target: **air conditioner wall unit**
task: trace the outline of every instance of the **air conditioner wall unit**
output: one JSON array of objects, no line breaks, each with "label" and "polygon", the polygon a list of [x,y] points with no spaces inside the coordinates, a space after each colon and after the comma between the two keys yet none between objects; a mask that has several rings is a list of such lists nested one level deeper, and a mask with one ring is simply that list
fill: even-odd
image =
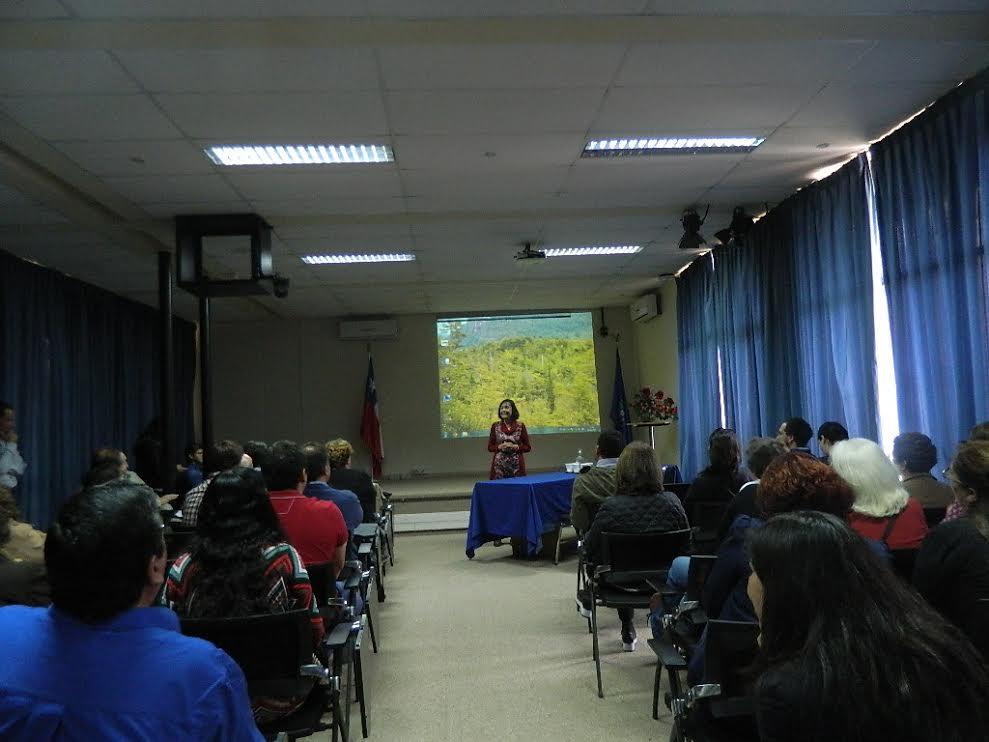
[{"label": "air conditioner wall unit", "polygon": [[397,340],[399,336],[399,324],[396,318],[353,318],[339,320],[339,336],[340,340],[355,341],[386,340]]},{"label": "air conditioner wall unit", "polygon": [[645,322],[659,315],[660,313],[659,299],[657,294],[647,294],[636,299],[630,306],[630,315],[632,320],[636,322]]}]

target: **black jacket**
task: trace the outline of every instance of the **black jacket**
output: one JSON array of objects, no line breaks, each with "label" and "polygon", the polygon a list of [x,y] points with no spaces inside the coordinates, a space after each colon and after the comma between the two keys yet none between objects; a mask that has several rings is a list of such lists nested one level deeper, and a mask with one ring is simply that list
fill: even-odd
[{"label": "black jacket", "polygon": [[684,505],[688,507],[693,502],[714,502],[729,501],[733,499],[739,490],[749,479],[743,471],[737,471],[731,474],[725,474],[704,469],[692,483],[684,499]]},{"label": "black jacket", "polygon": [[587,561],[593,564],[600,563],[601,532],[628,533],[659,532],[680,530],[688,527],[686,515],[677,497],[666,492],[660,492],[653,495],[640,496],[616,495],[604,501],[594,518],[585,540],[585,554]]},{"label": "black jacket", "polygon": [[725,540],[735,519],[741,515],[747,515],[754,518],[762,517],[755,500],[759,484],[755,482],[741,488],[739,492],[732,501],[724,515],[717,531],[717,539],[719,544]]},{"label": "black jacket", "polygon": [[353,491],[357,496],[363,510],[363,522],[376,522],[377,505],[375,489],[371,477],[365,472],[360,470],[347,468],[332,469],[329,483],[333,488]]},{"label": "black jacket", "polygon": [[964,631],[989,662],[989,609],[984,601],[989,600],[989,542],[967,517],[943,523],[930,531],[921,546],[916,559],[913,581],[919,592],[949,620]]}]

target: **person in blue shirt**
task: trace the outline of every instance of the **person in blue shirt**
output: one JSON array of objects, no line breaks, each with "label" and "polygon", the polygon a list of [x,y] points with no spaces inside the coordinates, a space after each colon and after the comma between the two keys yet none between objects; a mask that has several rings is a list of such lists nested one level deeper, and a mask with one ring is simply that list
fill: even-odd
[{"label": "person in blue shirt", "polygon": [[264,740],[254,722],[243,673],[230,657],[206,641],[181,635],[177,615],[166,608],[151,607],[164,579],[166,558],[162,524],[155,495],[149,488],[122,480],[84,490],[64,503],[46,539],[45,556],[53,604],[50,608],[0,607],[0,739],[12,742],[42,742],[46,740],[205,740],[231,742]]},{"label": "person in blue shirt", "polygon": [[201,484],[204,478],[202,467],[204,454],[203,447],[197,443],[188,445],[185,451],[185,468],[179,473],[176,483],[176,491],[182,495]]},{"label": "person in blue shirt", "polygon": [[352,534],[355,528],[363,522],[364,514],[360,501],[355,493],[349,490],[335,489],[328,484],[331,474],[329,459],[325,446],[318,442],[307,442],[304,447],[306,472],[308,481],[304,491],[305,496],[332,502],[340,509],[346,523],[348,532]]}]

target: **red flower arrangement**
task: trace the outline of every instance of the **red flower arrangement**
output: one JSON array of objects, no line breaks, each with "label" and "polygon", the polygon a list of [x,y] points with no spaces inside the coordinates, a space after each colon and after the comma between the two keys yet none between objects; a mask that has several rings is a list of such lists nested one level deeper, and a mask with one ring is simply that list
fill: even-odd
[{"label": "red flower arrangement", "polygon": [[678,408],[673,398],[667,395],[661,390],[654,392],[648,387],[644,387],[637,392],[632,401],[632,408],[641,421],[651,421],[656,420],[665,421],[678,419]]}]

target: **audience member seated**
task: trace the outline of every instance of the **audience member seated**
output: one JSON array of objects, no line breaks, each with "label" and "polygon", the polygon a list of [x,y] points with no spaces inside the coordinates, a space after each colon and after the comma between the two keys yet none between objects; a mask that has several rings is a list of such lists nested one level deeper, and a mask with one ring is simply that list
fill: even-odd
[{"label": "audience member seated", "polygon": [[822,454],[820,460],[826,464],[830,464],[830,453],[834,444],[849,438],[847,429],[842,425],[835,421],[829,421],[822,424],[819,428],[817,434],[818,444]]},{"label": "audience member seated", "polygon": [[840,442],[833,447],[831,464],[835,470],[853,489],[855,500],[849,519],[851,527],[866,538],[882,543],[888,550],[915,549],[919,547],[928,530],[923,510],[919,502],[910,498],[900,482],[898,471],[876,442],[860,438]]},{"label": "audience member seated", "polygon": [[756,683],[756,714],[761,742],[832,742],[843,739],[864,742],[967,742],[986,739],[989,728],[989,674],[969,641],[891,574],[878,556],[839,517],[816,512],[796,512],[775,517],[752,535],[751,549],[752,573],[747,590],[761,627],[759,666],[761,673]]},{"label": "audience member seated", "polygon": [[295,442],[283,440],[273,444],[264,472],[270,501],[290,542],[299,553],[304,564],[333,563],[333,575],[338,575],[346,560],[346,551],[348,540],[348,530],[340,510],[334,503],[307,497],[303,494],[306,483],[306,460],[302,448]]},{"label": "audience member seated", "polygon": [[304,492],[305,496],[334,503],[340,509],[350,533],[363,522],[363,510],[356,494],[348,490],[338,490],[328,485],[331,470],[325,444],[318,442],[307,442],[304,447],[307,482]]},{"label": "audience member seated", "polygon": [[[634,533],[676,531],[688,528],[686,516],[678,497],[664,491],[652,448],[643,442],[634,442],[626,446],[619,457],[615,470],[616,486],[615,495],[605,500],[599,509],[584,540],[584,552],[587,563],[593,565],[600,563],[601,534],[605,532],[616,533]],[[621,621],[621,640],[624,651],[635,651],[637,640],[633,621],[634,609],[623,608],[617,610]],[[588,595],[578,595],[578,605],[584,614],[590,611]]]},{"label": "audience member seated", "polygon": [[572,499],[571,522],[575,529],[582,534],[587,532],[601,504],[615,493],[615,471],[618,459],[625,445],[621,435],[615,431],[605,431],[599,435],[595,452],[595,463],[591,468],[577,475],[573,484]]},{"label": "audience member seated", "polygon": [[789,450],[810,455],[808,444],[813,432],[809,423],[801,417],[791,417],[781,423],[778,430],[777,439]]},{"label": "audience member seated", "polygon": [[339,438],[327,442],[326,447],[331,467],[331,476],[329,484],[338,489],[351,491],[357,495],[363,511],[364,522],[377,522],[377,496],[373,481],[366,472],[350,468],[354,449],[348,441]]},{"label": "audience member seated", "polygon": [[117,480],[101,487],[88,488],[64,502],[46,540],[45,557],[53,604],[52,608],[0,607],[0,738],[7,740],[263,740],[253,720],[243,672],[226,654],[207,642],[180,634],[176,614],[152,605],[164,579],[166,561],[163,526],[152,489]]},{"label": "audience member seated", "polygon": [[740,470],[741,454],[736,434],[732,429],[718,428],[709,435],[709,465],[701,471],[691,484],[684,500],[684,506],[689,510],[693,502],[714,502],[731,501],[749,479],[747,472]]},{"label": "audience member seated", "polygon": [[203,461],[203,449],[201,445],[197,443],[188,445],[185,451],[185,462],[178,475],[176,481],[176,490],[181,493],[186,493],[203,482],[203,473],[202,469]]},{"label": "audience member seated", "polygon": [[253,463],[253,468],[262,471],[265,464],[270,453],[270,447],[265,441],[252,440],[244,444],[244,451],[251,459]]},{"label": "audience member seated", "polygon": [[[91,459],[91,467],[82,478],[82,489],[104,485],[119,480],[141,486],[148,486],[137,473],[129,469],[126,455],[118,449],[110,448],[101,448],[96,451]],[[160,510],[171,510],[171,504],[178,496],[174,493],[157,496]]]},{"label": "audience member seated", "polygon": [[909,495],[920,503],[922,507],[948,507],[955,499],[951,486],[935,479],[930,472],[938,458],[937,450],[930,438],[922,433],[903,433],[894,439],[892,458],[901,475],[902,485]]},{"label": "audience member seated", "polygon": [[[815,458],[798,451],[790,451],[774,459],[764,470],[756,496],[756,506],[763,518],[741,515],[736,519],[717,553],[717,560],[703,588],[702,604],[708,617],[724,620],[753,621],[755,617],[752,605],[746,593],[746,587],[750,572],[748,542],[754,532],[763,526],[765,521],[783,513],[801,510],[812,510],[832,514],[843,519],[847,517],[854,500],[852,489],[832,468]],[[702,681],[705,636],[701,638],[689,665],[688,682],[696,684]],[[654,633],[660,627],[653,624]]]},{"label": "audience member seated", "polygon": [[[729,506],[718,529],[718,541],[721,542],[727,537],[729,529],[737,517],[744,514],[754,517],[761,517],[756,502],[759,481],[768,464],[787,450],[776,438],[758,437],[750,440],[746,448],[746,466],[755,479],[744,484]],[[686,580],[685,570],[682,577]]]},{"label": "audience member seated", "polygon": [[45,534],[18,520],[18,509],[12,494],[8,489],[0,487],[0,606],[16,604],[34,606],[47,606],[51,600],[43,560],[43,547]]},{"label": "audience member seated", "polygon": [[241,465],[244,449],[240,444],[233,440],[225,439],[209,446],[204,455],[204,478],[201,483],[187,492],[184,497],[182,505],[182,524],[187,527],[197,527],[199,509],[206,490],[212,480],[219,472],[228,470]]},{"label": "audience member seated", "polygon": [[0,556],[12,561],[30,561],[40,563],[45,559],[43,553],[45,538],[45,533],[36,529],[31,524],[19,521],[19,510],[12,492],[7,488],[0,486],[0,533],[6,532],[6,536],[0,549]]},{"label": "audience member seated", "polygon": [[16,415],[14,407],[8,403],[0,401],[0,485],[6,488],[12,492],[18,485],[26,470],[27,466],[22,453],[18,449],[18,436],[16,428]]},{"label": "audience member seated", "polygon": [[966,504],[966,513],[963,517],[935,527],[925,540],[918,554],[914,572],[914,584],[923,596],[947,618],[964,630],[972,641],[981,650],[984,660],[989,661],[989,526],[989,440],[973,440],[960,444],[947,474],[956,497]]},{"label": "audience member seated", "polygon": [[[269,500],[263,476],[252,469],[239,467],[216,475],[206,490],[199,509],[198,538],[190,552],[178,556],[168,574],[162,601],[183,617],[198,618],[244,617],[306,608],[310,610],[315,649],[324,634],[323,622],[314,599],[308,575],[296,550],[288,543]],[[303,698],[252,698],[254,717],[260,725],[290,714],[305,702]]]}]

